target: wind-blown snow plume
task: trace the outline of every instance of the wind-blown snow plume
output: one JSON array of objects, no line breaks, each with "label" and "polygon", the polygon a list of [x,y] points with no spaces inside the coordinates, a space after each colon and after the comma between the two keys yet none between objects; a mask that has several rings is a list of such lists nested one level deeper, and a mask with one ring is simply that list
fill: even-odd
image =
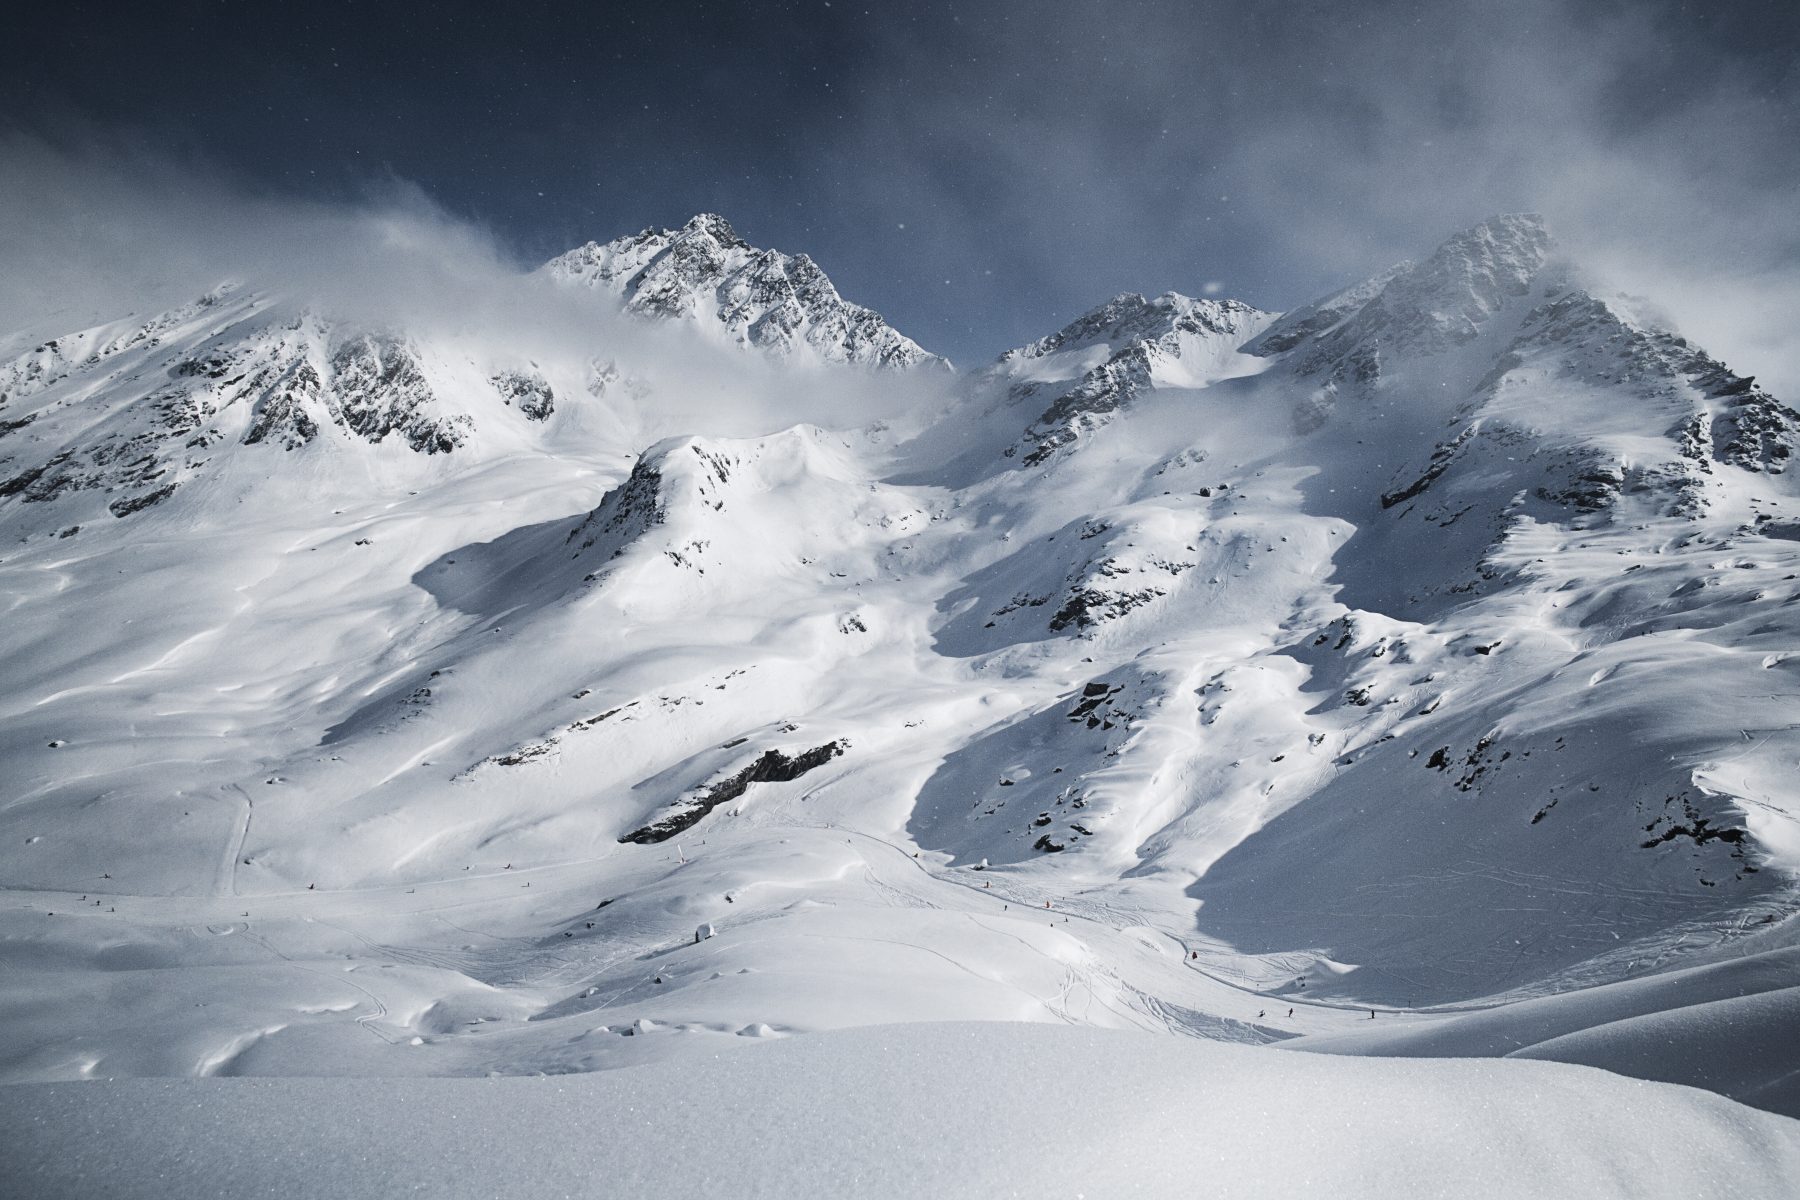
[{"label": "wind-blown snow plume", "polygon": [[[948,381],[925,373],[846,371],[796,372],[737,352],[689,324],[632,320],[609,295],[562,286],[476,224],[447,213],[414,188],[394,180],[353,203],[308,202],[255,193],[213,166],[147,157],[96,141],[75,152],[15,134],[0,142],[0,173],[17,184],[0,190],[0,324],[15,345],[121,319],[175,309],[225,284],[285,301],[351,327],[404,329],[416,336],[451,338],[478,355],[505,356],[579,373],[598,360],[624,378],[658,377],[664,385],[633,407],[640,443],[702,427],[743,435],[766,433],[798,421],[859,424],[928,407]],[[910,364],[930,357],[882,324],[882,355]],[[811,286],[825,288],[845,313],[862,310],[840,301],[814,266]]]}]

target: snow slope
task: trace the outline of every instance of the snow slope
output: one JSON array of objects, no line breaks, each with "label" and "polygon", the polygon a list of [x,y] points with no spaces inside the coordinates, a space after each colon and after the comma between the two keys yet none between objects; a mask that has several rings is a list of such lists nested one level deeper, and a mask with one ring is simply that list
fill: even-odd
[{"label": "snow slope", "polygon": [[1598,1066],[1637,1077],[1710,1088],[1744,1102],[1788,1114],[1800,1113],[1800,1066],[1793,1061],[1792,1040],[1800,1018],[1800,989],[1793,984],[1796,949],[1790,946],[1483,1010],[1403,1029],[1362,1030],[1296,1041],[1291,1047],[1322,1052],[1410,1056],[1542,1058]]},{"label": "snow slope", "polygon": [[[1800,415],[1678,337],[1591,289],[1534,217],[1503,217],[1286,317],[1227,301],[1123,295],[982,370],[957,378],[790,259],[749,248],[715,217],[572,253],[535,278],[548,305],[588,305],[528,347],[446,326],[373,328],[250,283],[165,315],[16,340],[1,366],[0,881],[0,1077],[13,1082],[155,1075],[467,1075],[581,1071],[684,1059],[750,1038],[878,1023],[978,1019],[1129,1028],[1215,1040],[1387,1053],[1540,1054],[1689,1083],[1793,1113],[1791,1022],[1800,771],[1800,512],[1790,472]],[[872,424],[860,399],[883,380],[932,378],[950,391]],[[733,365],[697,383],[689,363],[713,353]],[[1658,1052],[1672,1027],[1705,1054]]]},{"label": "snow slope", "polygon": [[268,1191],[295,1197],[413,1193],[493,1197],[569,1195],[592,1190],[629,1196],[1036,1196],[1417,1197],[1446,1195],[1696,1197],[1781,1197],[1800,1170],[1800,1125],[1692,1091],[1550,1064],[1396,1062],[1276,1055],[1148,1035],[1020,1025],[941,1024],[880,1027],[826,1034],[668,1064],[593,1075],[475,1080],[342,1081],[303,1079],[29,1085],[0,1089],[11,1179],[38,1197],[227,1197]]}]

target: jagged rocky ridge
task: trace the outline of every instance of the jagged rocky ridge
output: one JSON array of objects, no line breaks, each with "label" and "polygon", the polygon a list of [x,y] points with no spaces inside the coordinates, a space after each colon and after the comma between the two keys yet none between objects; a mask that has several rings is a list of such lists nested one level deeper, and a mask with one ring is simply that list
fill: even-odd
[{"label": "jagged rocky ridge", "polygon": [[893,329],[874,311],[844,300],[818,265],[806,254],[793,256],[749,245],[719,216],[701,213],[678,230],[650,229],[603,244],[591,242],[552,260],[542,269],[552,278],[570,285],[604,289],[623,298],[629,310],[653,317],[698,320],[704,327],[720,327],[734,341],[788,358],[888,369],[948,366]]},{"label": "jagged rocky ridge", "polygon": [[[389,439],[423,455],[447,454],[467,444],[476,427],[468,414],[445,409],[421,363],[419,350],[404,334],[345,330],[317,316],[238,291],[218,294],[138,326],[121,323],[47,341],[0,368],[8,383],[0,410],[31,408],[10,423],[8,444],[0,445],[0,494],[40,504],[77,492],[116,496],[107,504],[115,516],[125,516],[165,499],[230,444],[298,451],[333,429],[342,437],[377,445]],[[94,412],[96,393],[111,406]],[[59,445],[59,429],[71,440]]]}]

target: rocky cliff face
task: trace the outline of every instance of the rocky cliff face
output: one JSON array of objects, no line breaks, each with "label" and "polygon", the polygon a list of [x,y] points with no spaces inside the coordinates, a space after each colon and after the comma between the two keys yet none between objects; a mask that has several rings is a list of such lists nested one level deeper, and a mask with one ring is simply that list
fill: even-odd
[{"label": "rocky cliff face", "polygon": [[[328,436],[374,445],[391,442],[424,455],[448,454],[466,445],[477,427],[469,414],[444,406],[421,362],[418,347],[404,334],[346,328],[310,312],[254,295],[227,293],[143,323],[102,326],[53,340],[0,366],[9,385],[0,405],[7,440],[0,447],[0,494],[37,504],[85,493],[103,495],[114,516],[128,516],[164,500],[232,445],[298,451]],[[533,393],[520,407],[548,415],[544,402]]]}]

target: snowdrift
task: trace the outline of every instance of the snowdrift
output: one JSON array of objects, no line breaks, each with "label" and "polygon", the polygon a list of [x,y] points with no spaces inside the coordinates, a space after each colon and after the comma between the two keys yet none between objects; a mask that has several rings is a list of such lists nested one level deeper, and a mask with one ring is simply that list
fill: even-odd
[{"label": "snowdrift", "polygon": [[671,1064],[590,1075],[519,1079],[133,1081],[0,1087],[10,1183],[40,1199],[196,1200],[250,1195],[512,1197],[589,1194],[643,1197],[1206,1196],[1380,1198],[1498,1195],[1513,1197],[1787,1197],[1800,1173],[1800,1125],[1687,1088],[1633,1082],[1581,1067],[1515,1062],[1409,1062],[1284,1055],[1145,1035],[1037,1025],[951,1023],[872,1028],[783,1041]]}]

